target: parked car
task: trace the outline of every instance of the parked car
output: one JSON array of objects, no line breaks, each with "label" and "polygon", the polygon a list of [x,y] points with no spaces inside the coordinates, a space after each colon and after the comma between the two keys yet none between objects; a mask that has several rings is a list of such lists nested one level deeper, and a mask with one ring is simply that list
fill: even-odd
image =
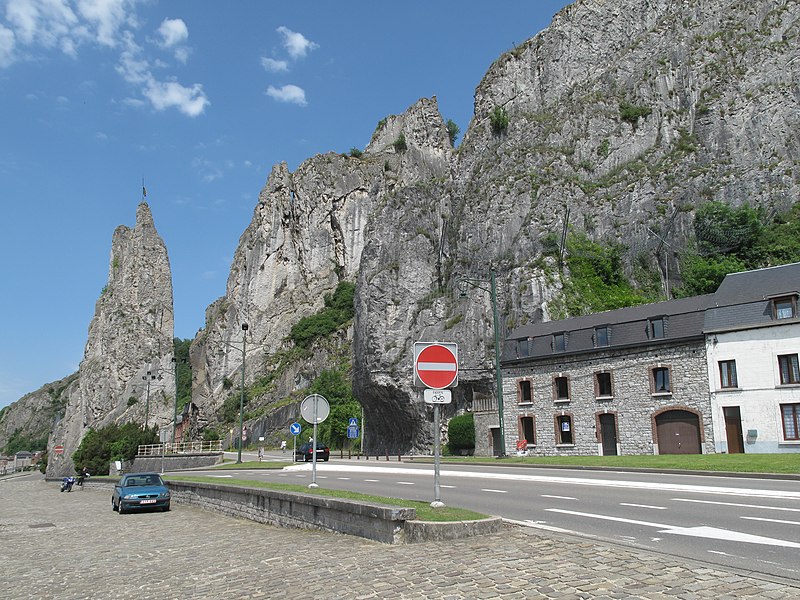
[{"label": "parked car", "polygon": [[129,473],[122,476],[120,480],[115,485],[112,497],[112,509],[122,514],[133,509],[144,509],[151,508],[166,511],[170,510],[170,492],[161,477],[158,473]]},{"label": "parked car", "polygon": [[[308,442],[300,446],[295,452],[295,461],[300,461],[304,460],[307,462],[313,460],[312,442]],[[329,448],[321,442],[317,442],[316,448],[317,456],[317,460],[328,461],[330,457],[330,452]]]}]

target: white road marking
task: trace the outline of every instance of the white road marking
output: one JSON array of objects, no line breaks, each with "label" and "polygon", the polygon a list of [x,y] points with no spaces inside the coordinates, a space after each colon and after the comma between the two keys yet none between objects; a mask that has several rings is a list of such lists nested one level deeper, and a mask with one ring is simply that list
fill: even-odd
[{"label": "white road marking", "polygon": [[348,477],[339,477],[336,479],[341,480],[349,480],[352,478]]},{"label": "white road marking", "polygon": [[660,529],[659,533],[664,533],[712,539],[752,543],[792,548],[800,548],[800,543],[754,535],[706,526],[690,527],[681,527],[609,516],[558,509],[544,509],[547,511],[604,520],[654,527]]},{"label": "white road marking", "polygon": [[741,507],[758,509],[783,511],[800,512],[800,508],[793,508],[758,505],[712,501],[693,499],[673,498],[672,501],[698,503],[719,505]]},{"label": "white road marking", "polygon": [[707,550],[708,553],[712,553],[714,554],[727,556],[731,556],[731,555],[725,552],[712,550]]},{"label": "white road marking", "polygon": [[232,478],[233,476],[234,475],[230,475],[226,474],[227,475],[211,475],[211,477],[220,478]]},{"label": "white road marking", "polygon": [[443,488],[453,489],[457,486],[449,485],[440,484],[440,487]]},{"label": "white road marking", "polygon": [[796,525],[800,525],[800,522],[796,521],[763,518],[755,517],[742,516],[739,518],[743,519],[750,520],[767,522],[785,524]]},{"label": "white road marking", "polygon": [[[584,477],[568,477],[537,475],[529,475],[517,473],[492,473],[469,471],[443,470],[439,476],[453,478],[487,479],[502,481],[517,481],[537,483],[555,483],[582,486],[634,489],[680,493],[692,493],[749,497],[791,499],[800,500],[800,491],[772,490],[701,485],[678,484],[658,482],[593,479]],[[433,464],[429,470],[414,469],[399,467],[379,467],[352,465],[344,463],[325,463],[317,468],[326,472],[343,471],[354,473],[385,473],[433,477]],[[283,468],[287,470],[310,470],[312,465],[291,465]]]},{"label": "white road marking", "polygon": [[552,495],[542,494],[541,497],[548,498],[558,499],[571,500],[577,500],[577,498],[573,497],[560,496],[556,495]]},{"label": "white road marking", "polygon": [[507,491],[506,490],[490,489],[485,488],[480,490],[484,492],[499,493],[507,493]]},{"label": "white road marking", "polygon": [[620,503],[621,506],[627,506],[632,507],[652,509],[659,510],[665,510],[668,508],[667,507],[648,505],[629,503]]},{"label": "white road marking", "polygon": [[373,479],[364,479],[364,482],[378,482],[381,480]]},{"label": "white road marking", "polygon": [[396,484],[401,485],[415,485],[415,483],[414,482],[398,481],[397,480]]}]

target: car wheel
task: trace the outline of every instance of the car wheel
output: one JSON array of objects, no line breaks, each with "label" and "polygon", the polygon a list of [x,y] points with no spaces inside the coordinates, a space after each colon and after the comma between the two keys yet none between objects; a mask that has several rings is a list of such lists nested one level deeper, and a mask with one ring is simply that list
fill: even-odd
[{"label": "car wheel", "polygon": [[168,503],[166,506],[162,508],[163,513],[164,512],[166,512],[170,511],[170,506]]},{"label": "car wheel", "polygon": [[118,506],[118,514],[122,515],[125,511],[124,506],[121,501]]},{"label": "car wheel", "polygon": [[323,458],[324,463],[325,462],[328,462],[329,461],[329,457],[325,457],[327,458]]},{"label": "car wheel", "polygon": [[112,497],[112,511],[117,511],[118,509],[118,508],[115,502]]}]

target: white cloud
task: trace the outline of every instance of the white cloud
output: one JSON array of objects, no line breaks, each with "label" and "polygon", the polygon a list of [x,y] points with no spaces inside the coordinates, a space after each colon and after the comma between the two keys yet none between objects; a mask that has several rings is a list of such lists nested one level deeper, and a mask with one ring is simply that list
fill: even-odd
[{"label": "white cloud", "polygon": [[128,13],[127,8],[132,3],[127,0],[78,0],[77,7],[79,14],[95,28],[95,39],[99,44],[110,47],[116,47],[118,34],[121,25],[132,22],[133,16]]},{"label": "white cloud", "polygon": [[65,0],[9,0],[6,9],[6,18],[13,29],[20,43],[27,45],[38,45],[48,48],[60,47],[62,39],[70,37],[72,29],[78,27],[78,18]]},{"label": "white cloud", "polygon": [[267,95],[280,102],[293,103],[302,106],[306,106],[307,104],[304,90],[297,86],[290,84],[277,88],[273,86],[269,86],[266,92]]},{"label": "white cloud", "polygon": [[165,19],[159,27],[158,32],[161,37],[161,45],[167,48],[175,46],[187,40],[188,38],[188,30],[183,20],[179,19]]},{"label": "white cloud", "polygon": [[175,107],[187,116],[195,117],[203,113],[205,109],[210,103],[205,95],[200,84],[194,84],[188,88],[175,81],[158,82],[151,75],[143,92],[144,96],[148,98],[156,110],[164,110],[168,108]]},{"label": "white cloud", "polygon": [[13,31],[4,27],[1,23],[0,25],[0,68],[8,67],[14,61],[15,36]]},{"label": "white cloud", "polygon": [[261,63],[264,69],[270,72],[284,72],[288,71],[288,62],[283,60],[278,60],[270,58],[262,57],[261,59]]},{"label": "white cloud", "polygon": [[183,20],[179,19],[165,19],[161,24],[158,30],[160,38],[156,43],[163,49],[173,49],[176,60],[183,64],[187,62],[190,51],[188,47],[182,44],[187,40],[189,35],[187,26]]},{"label": "white cloud", "polygon": [[304,35],[293,31],[284,26],[279,26],[276,31],[284,36],[284,46],[292,58],[296,59],[305,57],[307,53],[319,47],[317,44],[307,39]]},{"label": "white cloud", "polygon": [[[134,9],[139,0],[6,0],[6,25],[0,25],[0,68],[8,67],[17,58],[16,54],[24,47],[28,51],[57,49],[69,56],[76,57],[81,44],[93,43],[105,47],[122,47],[116,69],[127,83],[140,88],[140,93],[159,111],[175,107],[187,116],[198,116],[210,104],[200,84],[185,86],[173,79],[157,80],[152,69],[168,66],[148,59],[134,37],[138,25]],[[173,52],[178,61],[185,63],[189,55],[189,48],[181,44],[188,39],[188,29],[182,19],[164,19],[158,29],[158,45]],[[127,98],[121,101],[128,106],[140,106],[141,100]]]}]

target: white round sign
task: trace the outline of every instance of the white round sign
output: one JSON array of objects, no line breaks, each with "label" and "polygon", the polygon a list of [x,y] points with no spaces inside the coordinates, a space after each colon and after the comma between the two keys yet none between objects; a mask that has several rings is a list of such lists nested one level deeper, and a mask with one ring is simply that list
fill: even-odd
[{"label": "white round sign", "polygon": [[300,411],[303,418],[311,424],[324,422],[330,413],[330,407],[326,398],[318,394],[313,394],[306,397],[301,403]]}]

